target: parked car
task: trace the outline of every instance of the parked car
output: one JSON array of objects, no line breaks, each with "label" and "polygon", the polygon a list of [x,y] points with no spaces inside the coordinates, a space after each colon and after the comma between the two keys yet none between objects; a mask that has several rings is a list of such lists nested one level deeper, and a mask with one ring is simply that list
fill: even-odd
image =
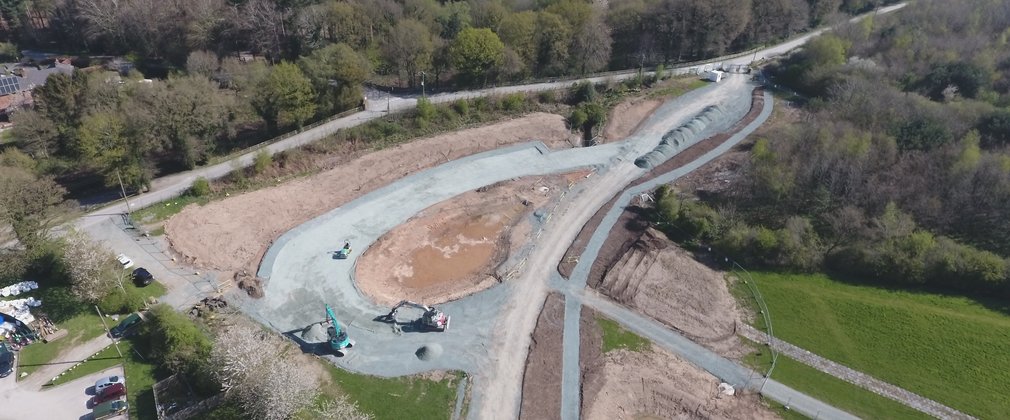
[{"label": "parked car", "polygon": [[115,383],[108,387],[97,393],[93,399],[94,406],[110,401],[116,400],[126,395],[126,388],[124,384],[120,383]]},{"label": "parked car", "polygon": [[119,322],[119,324],[112,328],[109,333],[114,338],[122,338],[131,328],[146,320],[140,312],[131,314]]},{"label": "parked car", "polygon": [[101,391],[112,386],[116,384],[124,384],[124,377],[118,376],[112,376],[100,379],[95,384],[95,394],[97,395],[101,393]]},{"label": "parked car", "polygon": [[4,343],[0,343],[0,378],[6,377],[12,373],[14,366],[15,357],[13,352],[10,351]]},{"label": "parked car", "polygon": [[116,256],[117,261],[121,264],[124,270],[133,267],[134,264],[132,260],[124,254],[120,254]]},{"label": "parked car", "polygon": [[100,404],[93,409],[92,414],[92,418],[95,420],[103,420],[120,414],[124,412],[128,409],[128,405],[126,401],[111,401]]},{"label": "parked car", "polygon": [[139,287],[143,287],[149,285],[154,281],[154,277],[149,271],[142,267],[141,267],[134,270],[133,275],[133,280],[135,284]]}]

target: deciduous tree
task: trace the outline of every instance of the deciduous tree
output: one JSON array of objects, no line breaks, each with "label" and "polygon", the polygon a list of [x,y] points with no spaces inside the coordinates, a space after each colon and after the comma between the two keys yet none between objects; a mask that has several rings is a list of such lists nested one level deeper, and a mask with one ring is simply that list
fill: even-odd
[{"label": "deciduous tree", "polygon": [[504,45],[497,36],[488,28],[468,28],[461,31],[451,48],[451,54],[454,67],[472,83],[479,82],[486,84],[488,73],[500,63],[504,55]]},{"label": "deciduous tree", "polygon": [[107,295],[116,287],[115,273],[117,264],[110,252],[99,244],[93,242],[83,233],[71,231],[64,238],[65,243],[63,261],[68,273],[71,283],[71,291],[78,298],[89,303],[96,303]]},{"label": "deciduous tree", "polygon": [[267,125],[267,129],[272,133],[277,133],[279,121],[288,122],[300,126],[315,114],[314,94],[310,80],[304,74],[295,64],[283,62],[272,67],[267,75],[257,84],[252,101],[253,107]]}]

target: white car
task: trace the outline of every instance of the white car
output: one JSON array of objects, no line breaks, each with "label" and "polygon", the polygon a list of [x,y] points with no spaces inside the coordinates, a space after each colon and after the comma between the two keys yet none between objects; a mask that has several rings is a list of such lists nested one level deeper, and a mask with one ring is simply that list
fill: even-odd
[{"label": "white car", "polygon": [[128,257],[124,254],[119,254],[116,258],[117,260],[122,266],[124,270],[127,269],[131,268],[134,264],[134,262]]},{"label": "white car", "polygon": [[117,375],[103,378],[95,382],[95,394],[97,395],[103,390],[115,384],[120,383],[124,383],[124,378]]}]

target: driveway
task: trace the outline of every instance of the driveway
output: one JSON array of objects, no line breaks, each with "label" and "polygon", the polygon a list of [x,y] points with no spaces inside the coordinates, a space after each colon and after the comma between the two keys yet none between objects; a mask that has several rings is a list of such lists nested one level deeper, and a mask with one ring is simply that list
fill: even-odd
[{"label": "driveway", "polygon": [[[88,405],[92,397],[91,392],[95,382],[104,377],[115,375],[125,375],[122,366],[117,366],[67,383],[53,388],[42,390],[31,390],[16,383],[15,374],[0,380],[0,420],[50,419],[57,420],[76,420],[91,419],[91,410]],[[127,417],[122,415],[116,419]]]}]

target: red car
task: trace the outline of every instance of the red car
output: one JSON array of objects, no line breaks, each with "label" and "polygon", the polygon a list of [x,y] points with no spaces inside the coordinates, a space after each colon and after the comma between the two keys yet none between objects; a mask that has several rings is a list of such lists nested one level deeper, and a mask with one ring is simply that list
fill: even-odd
[{"label": "red car", "polygon": [[126,395],[126,389],[124,383],[115,383],[99,392],[93,399],[93,405],[97,405],[105,402],[114,400]]}]

